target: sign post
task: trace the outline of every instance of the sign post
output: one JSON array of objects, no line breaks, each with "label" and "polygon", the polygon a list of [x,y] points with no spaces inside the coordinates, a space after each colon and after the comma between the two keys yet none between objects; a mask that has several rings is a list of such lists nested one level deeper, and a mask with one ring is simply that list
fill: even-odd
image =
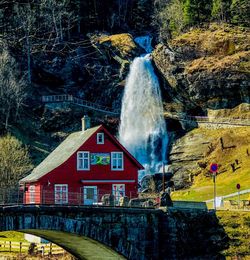
[{"label": "sign post", "polygon": [[216,177],[218,169],[218,164],[217,164],[214,163],[210,165],[210,171],[213,175],[214,191],[214,209],[216,212]]},{"label": "sign post", "polygon": [[236,187],[238,191],[238,210],[240,207],[240,189],[241,187],[239,183],[236,185]]}]

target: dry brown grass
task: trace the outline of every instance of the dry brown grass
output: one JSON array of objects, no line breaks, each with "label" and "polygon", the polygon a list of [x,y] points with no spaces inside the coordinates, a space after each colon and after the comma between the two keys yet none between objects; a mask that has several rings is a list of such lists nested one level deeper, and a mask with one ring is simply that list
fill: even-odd
[{"label": "dry brown grass", "polygon": [[[228,69],[237,71],[242,70],[243,72],[244,68],[243,69],[241,65],[241,61],[245,63],[249,61],[250,63],[250,51],[243,51],[232,55],[222,56],[217,55],[213,56],[204,57],[197,59],[194,60],[187,64],[185,71],[187,73],[193,73],[203,71],[213,72]],[[246,70],[249,68],[245,67]],[[250,69],[249,71],[245,71],[246,72],[250,72]]]},{"label": "dry brown grass", "polygon": [[243,103],[231,109],[219,109],[215,110],[209,109],[207,111],[208,116],[211,117],[227,118],[232,119],[249,119],[250,121],[250,104],[246,103]]},{"label": "dry brown grass", "polygon": [[[240,182],[242,191],[250,188],[250,157],[247,153],[247,148],[250,154],[250,127],[236,127],[238,128],[214,129],[209,129],[199,128],[192,131],[195,134],[202,134],[203,140],[212,140],[212,144],[208,144],[207,150],[204,154],[203,158],[198,163],[206,165],[206,167],[201,167],[198,172],[193,172],[194,180],[193,185],[188,189],[174,192],[173,197],[174,199],[185,200],[205,200],[213,198],[213,184],[209,168],[211,163],[218,163],[219,169],[217,179],[217,196],[221,196],[236,192],[236,184]],[[222,149],[220,138],[223,138],[224,149]],[[233,172],[231,165],[234,163],[236,170]],[[213,149],[208,148],[212,145]],[[236,160],[238,160],[238,165],[236,164]],[[199,149],[198,145],[196,149]]]},{"label": "dry brown grass", "polygon": [[179,36],[172,40],[171,44],[174,49],[183,48],[184,53],[189,49],[195,53],[197,58],[186,63],[185,73],[193,73],[203,71],[214,72],[227,69],[234,71],[246,73],[250,73],[250,29],[227,25],[225,24],[219,24],[212,23],[209,28],[199,29],[193,29],[186,33]]},{"label": "dry brown grass", "polygon": [[179,47],[187,45],[195,48],[199,52],[205,53],[207,55],[229,55],[246,50],[249,50],[250,46],[250,30],[244,27],[244,29],[240,27],[232,26],[225,24],[219,24],[212,23],[209,28],[199,29],[194,29],[189,31],[189,32],[179,36],[172,40],[171,44],[174,46]]}]

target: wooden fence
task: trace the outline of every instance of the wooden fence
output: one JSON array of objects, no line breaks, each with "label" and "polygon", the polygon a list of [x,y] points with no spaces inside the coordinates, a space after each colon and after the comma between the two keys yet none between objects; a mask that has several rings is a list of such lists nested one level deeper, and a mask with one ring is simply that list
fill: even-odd
[{"label": "wooden fence", "polygon": [[18,242],[10,241],[0,240],[0,252],[6,252],[23,253],[28,254],[30,249],[32,246],[32,244],[35,245],[33,250],[34,254],[41,254],[42,256],[51,255],[60,255],[65,253],[66,251],[62,248],[52,243],[44,244],[46,243],[38,243],[22,242]]}]

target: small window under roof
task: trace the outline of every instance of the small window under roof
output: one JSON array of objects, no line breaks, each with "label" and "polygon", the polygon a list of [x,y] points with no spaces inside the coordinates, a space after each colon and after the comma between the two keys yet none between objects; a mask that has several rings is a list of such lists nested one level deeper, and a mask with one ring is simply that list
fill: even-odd
[{"label": "small window under roof", "polygon": [[97,144],[104,144],[104,133],[97,133]]}]

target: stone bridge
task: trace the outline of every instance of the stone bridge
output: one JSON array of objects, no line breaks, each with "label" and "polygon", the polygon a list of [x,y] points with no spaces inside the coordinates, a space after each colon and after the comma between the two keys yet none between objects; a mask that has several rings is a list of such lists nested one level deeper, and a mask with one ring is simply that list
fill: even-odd
[{"label": "stone bridge", "polygon": [[[47,205],[17,205],[0,207],[0,231],[14,230],[37,235],[45,238],[59,245],[80,259],[95,259],[92,255],[98,253],[99,248],[104,250],[106,255],[106,259],[150,259],[187,259],[197,257],[205,257],[218,256],[220,250],[226,247],[227,241],[225,233],[213,212],[202,210],[168,210],[166,213],[161,210],[149,209],[96,207]],[[104,254],[102,257],[97,259],[105,259]],[[89,245],[84,244],[85,240]]]}]

